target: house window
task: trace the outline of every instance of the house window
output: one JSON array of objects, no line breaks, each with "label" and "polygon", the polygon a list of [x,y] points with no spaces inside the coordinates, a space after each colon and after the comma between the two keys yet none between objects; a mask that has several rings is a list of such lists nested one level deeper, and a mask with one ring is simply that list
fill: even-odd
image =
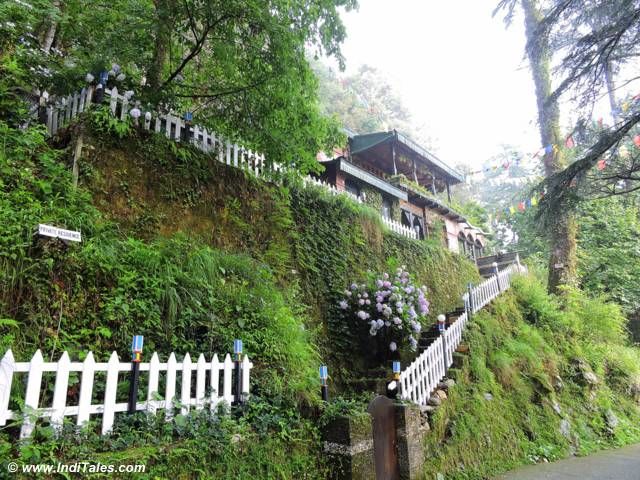
[{"label": "house window", "polygon": [[358,197],[360,196],[360,189],[358,185],[350,179],[346,179],[345,182],[345,190],[350,193]]},{"label": "house window", "polygon": [[466,240],[464,236],[464,234],[460,233],[458,237],[458,252],[461,254],[465,254],[467,253],[466,246]]},{"label": "house window", "polygon": [[388,198],[383,198],[382,201],[382,217],[390,219],[391,217],[391,202]]},{"label": "house window", "polygon": [[467,238],[466,247],[466,251],[467,255],[471,260],[475,260],[475,256],[474,243],[473,239],[470,234]]},{"label": "house window", "polygon": [[416,232],[418,239],[423,240],[425,237],[422,219],[416,215],[415,215],[413,219],[413,227]]}]

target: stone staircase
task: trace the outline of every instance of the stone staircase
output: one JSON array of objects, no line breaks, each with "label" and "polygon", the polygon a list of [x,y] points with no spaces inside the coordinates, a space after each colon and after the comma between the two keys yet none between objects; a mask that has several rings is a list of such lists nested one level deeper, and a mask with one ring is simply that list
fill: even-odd
[{"label": "stone staircase", "polygon": [[[418,343],[418,355],[428,348],[440,335],[437,324],[433,324],[429,329],[422,331]],[[446,319],[445,324],[445,328],[447,328],[465,312],[465,307],[459,307],[451,312],[445,314]]]}]

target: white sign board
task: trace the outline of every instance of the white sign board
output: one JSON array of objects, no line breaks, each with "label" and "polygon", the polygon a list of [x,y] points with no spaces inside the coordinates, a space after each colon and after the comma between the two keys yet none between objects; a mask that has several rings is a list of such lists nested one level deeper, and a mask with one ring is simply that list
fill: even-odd
[{"label": "white sign board", "polygon": [[66,240],[81,242],[81,233],[76,231],[67,230],[52,226],[43,224],[39,224],[39,234],[42,235],[56,238],[60,238]]}]

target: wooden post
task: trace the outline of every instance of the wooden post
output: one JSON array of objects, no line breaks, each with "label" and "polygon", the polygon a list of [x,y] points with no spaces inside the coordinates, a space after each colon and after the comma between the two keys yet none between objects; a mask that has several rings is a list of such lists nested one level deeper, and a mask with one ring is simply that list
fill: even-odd
[{"label": "wooden post", "polygon": [[62,429],[63,422],[68,390],[68,386],[70,366],[70,361],[68,353],[65,350],[57,364],[57,371],[55,383],[52,407],[51,423],[57,433],[59,433]]},{"label": "wooden post", "polygon": [[89,352],[83,363],[82,374],[80,389],[80,393],[78,405],[78,413],[76,421],[77,426],[82,426],[90,419],[90,411],[94,380],[95,362],[92,352]]},{"label": "wooden post", "polygon": [[149,376],[147,394],[147,411],[151,413],[155,413],[157,407],[156,402],[154,398],[158,393],[159,375],[160,363],[158,355],[155,351],[151,358],[149,365]]},{"label": "wooden post", "polygon": [[181,380],[182,378],[180,402],[181,406],[181,414],[184,415],[188,414],[190,409],[191,391],[191,378],[192,364],[189,352],[183,357],[182,368],[182,373]]},{"label": "wooden post", "polygon": [[104,435],[110,432],[114,421],[116,400],[117,386],[118,381],[119,359],[117,353],[114,351],[110,357],[107,368],[107,376],[105,390],[104,404],[101,433]]},{"label": "wooden post", "polygon": [[468,294],[468,318],[470,319],[472,316],[474,312],[474,308],[473,295],[472,296],[473,290],[473,285],[470,281],[467,286]]},{"label": "wooden post", "polygon": [[35,410],[38,408],[44,362],[41,351],[37,350],[30,362],[29,367],[29,373],[24,403],[26,411],[23,422],[20,434],[20,438],[26,438],[30,436],[35,426],[35,421],[29,417],[28,409]]},{"label": "wooden post", "polygon": [[501,284],[500,286],[499,271],[497,262],[493,262],[492,266],[494,271],[494,275],[496,276],[496,281],[498,289],[498,291],[502,291]]},{"label": "wooden post", "polygon": [[79,158],[80,160],[83,144],[83,135],[84,134],[80,133],[76,141],[73,159],[72,175],[73,181],[73,187],[77,188],[78,183],[79,171]]},{"label": "wooden post", "polygon": [[391,146],[392,152],[393,171],[394,175],[397,175],[396,155],[395,140],[395,139],[394,139]]},{"label": "wooden post", "polygon": [[451,203],[450,183],[448,179],[446,182],[446,189],[447,193],[448,203]]}]

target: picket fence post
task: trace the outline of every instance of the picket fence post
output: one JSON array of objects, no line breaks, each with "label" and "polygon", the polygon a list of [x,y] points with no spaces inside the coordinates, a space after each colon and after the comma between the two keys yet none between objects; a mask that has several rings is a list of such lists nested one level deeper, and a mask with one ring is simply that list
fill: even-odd
[{"label": "picket fence post", "polygon": [[93,389],[95,362],[94,357],[92,352],[89,352],[83,363],[83,371],[81,380],[80,393],[78,408],[78,414],[76,423],[79,427],[83,425],[90,419],[90,409]]},{"label": "picket fence post", "polygon": [[9,418],[9,405],[12,382],[15,368],[15,361],[11,350],[8,350],[0,361],[0,426],[4,426]]}]

